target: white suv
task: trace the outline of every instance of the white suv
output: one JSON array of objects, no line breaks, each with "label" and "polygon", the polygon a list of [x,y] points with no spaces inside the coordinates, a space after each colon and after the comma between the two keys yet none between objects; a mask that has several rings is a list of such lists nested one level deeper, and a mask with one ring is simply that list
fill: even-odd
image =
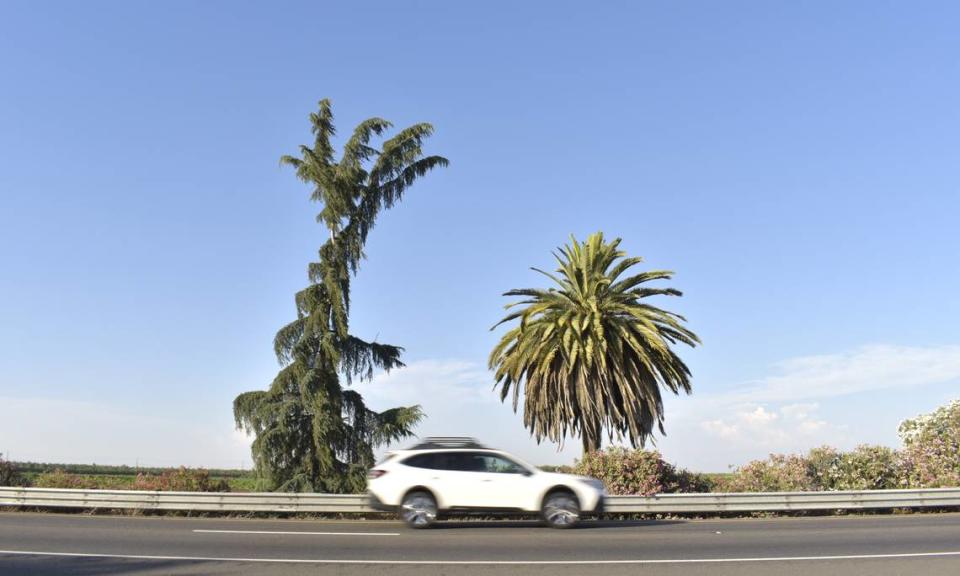
[{"label": "white suv", "polygon": [[409,449],[392,452],[369,472],[368,487],[371,507],[379,510],[398,511],[401,519],[414,528],[428,528],[442,513],[457,511],[507,512],[540,513],[547,524],[557,528],[572,528],[584,514],[601,514],[606,492],[601,481],[592,478],[541,471],[504,452],[486,448],[470,438],[428,438]]}]

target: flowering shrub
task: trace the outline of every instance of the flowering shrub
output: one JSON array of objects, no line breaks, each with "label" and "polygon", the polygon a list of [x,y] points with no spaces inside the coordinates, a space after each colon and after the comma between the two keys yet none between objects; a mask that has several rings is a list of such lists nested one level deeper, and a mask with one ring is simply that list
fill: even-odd
[{"label": "flowering shrub", "polygon": [[824,446],[810,450],[807,455],[791,455],[773,454],[766,460],[758,460],[736,469],[732,477],[724,485],[725,490],[741,492],[890,489],[900,487],[902,473],[901,460],[896,451],[886,447],[862,445],[849,452],[841,452],[829,446]]},{"label": "flowering shrub", "polygon": [[230,492],[229,484],[224,480],[212,480],[208,471],[201,469],[190,469],[182,467],[172,471],[166,471],[159,475],[138,474],[132,488],[138,490],[170,491],[209,492]]},{"label": "flowering shrub", "polygon": [[229,484],[224,480],[212,480],[207,470],[182,468],[157,475],[147,474],[138,474],[131,484],[129,477],[104,475],[85,475],[71,474],[58,469],[38,475],[34,482],[35,487],[81,489],[124,489],[158,491],[230,492]]},{"label": "flowering shrub", "polygon": [[629,450],[622,448],[611,448],[607,450],[588,453],[574,465],[573,473],[594,477],[603,481],[609,493],[617,495],[648,495],[658,493],[683,492],[708,492],[711,484],[701,475],[677,468],[663,460],[659,451]]},{"label": "flowering shrub", "polygon": [[732,477],[725,482],[725,490],[736,492],[756,492],[801,491],[815,490],[816,486],[810,473],[809,461],[801,455],[771,454],[767,460],[756,460],[738,468],[734,472]]},{"label": "flowering shrub", "polygon": [[806,456],[807,464],[807,472],[810,477],[814,489],[821,490],[825,490],[834,483],[837,473],[837,468],[842,454],[835,448],[828,446],[821,446],[810,450]]},{"label": "flowering shrub", "polygon": [[926,488],[960,486],[960,401],[955,400],[949,404],[939,408],[932,413],[923,415],[911,420],[906,420],[899,426],[899,434],[904,447],[900,455],[903,474],[902,483],[905,487]]},{"label": "flowering shrub", "polygon": [[900,458],[896,451],[887,447],[866,445],[862,445],[851,451],[840,454],[828,475],[829,481],[821,488],[828,490],[865,490],[898,488],[901,484],[902,471]]}]

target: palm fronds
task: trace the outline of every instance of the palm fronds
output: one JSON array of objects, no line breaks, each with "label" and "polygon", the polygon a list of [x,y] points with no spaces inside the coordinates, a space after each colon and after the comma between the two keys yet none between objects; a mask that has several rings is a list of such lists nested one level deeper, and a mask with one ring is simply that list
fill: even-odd
[{"label": "palm fronds", "polygon": [[673,273],[665,270],[645,271],[626,276],[643,259],[628,256],[619,248],[620,238],[606,243],[602,233],[594,233],[582,244],[575,239],[554,254],[558,264],[555,274],[536,269],[555,285],[547,289],[515,289],[504,294],[523,298],[506,306],[508,314],[494,326],[520,321],[505,333],[489,356],[489,367],[494,370],[501,401],[511,397],[515,412],[523,395],[523,421],[538,441],[545,439],[561,443],[569,436],[580,436],[585,451],[598,450],[605,430],[609,440],[627,438],[633,446],[642,446],[657,427],[664,434],[662,388],[675,393],[691,391],[691,371],[670,346],[679,342],[693,347],[701,341],[684,324],[683,317],[645,302],[650,296],[680,296],[678,289],[647,287],[648,282],[671,279]]}]

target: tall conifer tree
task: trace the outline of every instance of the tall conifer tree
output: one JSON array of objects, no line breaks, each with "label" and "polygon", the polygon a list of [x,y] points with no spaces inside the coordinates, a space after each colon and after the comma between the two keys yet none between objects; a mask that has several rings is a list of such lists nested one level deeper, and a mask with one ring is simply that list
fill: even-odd
[{"label": "tall conifer tree", "polygon": [[447,166],[447,158],[423,155],[422,146],[434,129],[426,122],[407,127],[375,149],[370,141],[390,129],[392,123],[380,118],[370,118],[360,123],[344,146],[340,161],[335,161],[331,140],[336,134],[329,100],[324,99],[310,118],[315,139],[313,147],[301,146],[299,157],[283,156],[281,163],[294,168],[299,179],[313,187],[311,199],[323,205],[316,219],[329,230],[329,237],[319,250],[319,260],[308,265],[309,286],[295,295],[297,319],[280,329],[274,340],[274,349],[282,368],[267,391],[244,392],[233,401],[237,427],[255,435],[252,450],[255,467],[270,489],[285,491],[354,492],[364,488],[366,470],[373,465],[373,447],[412,435],[412,428],[424,416],[419,406],[400,407],[378,412],[368,409],[360,394],[342,385],[371,378],[375,369],[390,370],[401,366],[401,347],[362,340],[349,334],[350,282],[358,270],[367,237],[381,211],[400,201],[407,188],[433,168]]}]

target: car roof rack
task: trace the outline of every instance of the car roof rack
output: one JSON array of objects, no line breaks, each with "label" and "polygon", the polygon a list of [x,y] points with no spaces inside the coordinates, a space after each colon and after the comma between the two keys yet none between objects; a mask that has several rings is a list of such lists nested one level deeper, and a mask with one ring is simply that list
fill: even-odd
[{"label": "car roof rack", "polygon": [[487,449],[487,447],[479,443],[476,439],[469,437],[426,437],[409,449],[413,450],[420,449],[439,449],[462,448]]}]

